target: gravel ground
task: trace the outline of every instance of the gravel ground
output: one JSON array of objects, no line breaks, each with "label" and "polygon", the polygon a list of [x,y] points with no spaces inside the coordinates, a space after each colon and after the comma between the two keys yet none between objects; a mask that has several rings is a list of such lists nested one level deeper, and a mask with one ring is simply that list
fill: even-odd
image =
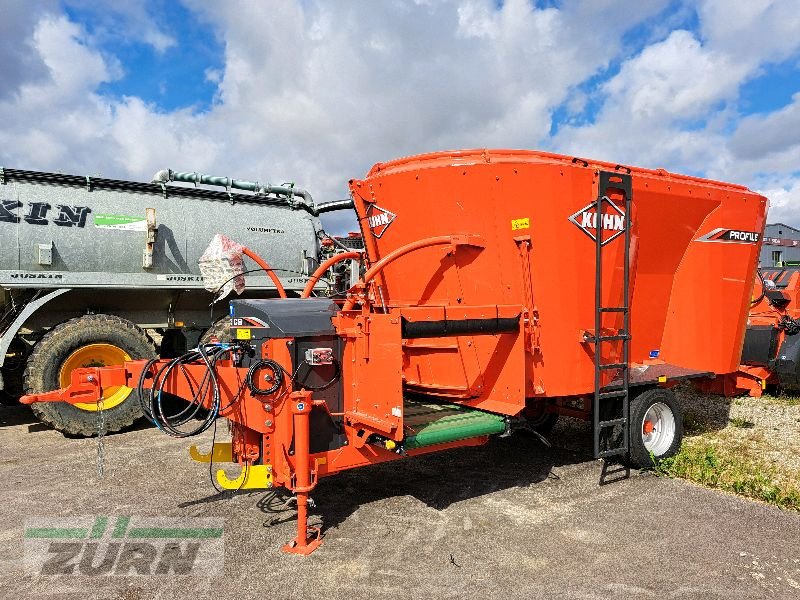
[{"label": "gravel ground", "polygon": [[[149,428],[107,437],[106,444],[106,475],[96,478],[94,440],[69,439],[35,424],[26,408],[0,409],[0,473],[7,490],[0,505],[0,598],[104,599],[187,598],[318,598],[335,599],[380,598],[699,598],[800,598],[800,515],[679,481],[636,473],[612,485],[599,485],[601,466],[586,454],[590,443],[586,424],[565,420],[551,436],[556,448],[546,449],[534,438],[521,434],[476,448],[465,448],[348,472],[322,481],[313,495],[318,505],[312,518],[326,528],[325,543],[307,559],[280,553],[278,548],[294,534],[294,511],[277,508],[272,495],[264,492],[216,495],[210,488],[207,467],[187,460],[187,440],[175,440]],[[23,520],[38,516],[68,516],[119,515],[224,518],[224,576],[135,577],[38,576],[27,573],[22,563]]]}]

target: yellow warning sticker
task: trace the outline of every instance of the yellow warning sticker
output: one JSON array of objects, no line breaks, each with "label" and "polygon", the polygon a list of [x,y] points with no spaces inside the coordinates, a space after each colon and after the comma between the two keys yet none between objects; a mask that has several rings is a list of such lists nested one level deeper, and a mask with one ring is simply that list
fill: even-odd
[{"label": "yellow warning sticker", "polygon": [[247,340],[251,339],[251,328],[236,328],[236,339]]},{"label": "yellow warning sticker", "polygon": [[528,229],[530,226],[530,218],[522,218],[520,219],[515,219],[511,221],[511,227],[512,231],[523,229]]}]

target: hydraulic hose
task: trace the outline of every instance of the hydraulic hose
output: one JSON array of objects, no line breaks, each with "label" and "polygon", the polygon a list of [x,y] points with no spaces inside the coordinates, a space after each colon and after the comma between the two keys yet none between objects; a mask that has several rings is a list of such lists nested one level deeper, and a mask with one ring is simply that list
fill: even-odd
[{"label": "hydraulic hose", "polygon": [[279,279],[270,265],[254,252],[243,246],[243,253],[254,261],[260,268],[264,270],[273,282],[280,297],[283,298],[287,298],[285,290]]}]

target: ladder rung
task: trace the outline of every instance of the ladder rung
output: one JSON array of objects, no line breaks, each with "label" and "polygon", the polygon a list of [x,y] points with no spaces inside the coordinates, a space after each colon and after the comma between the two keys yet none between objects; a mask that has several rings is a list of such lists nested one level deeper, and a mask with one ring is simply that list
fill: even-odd
[{"label": "ladder rung", "polygon": [[619,425],[624,425],[627,423],[627,419],[623,417],[624,418],[613,419],[599,422],[598,425],[601,428],[605,428],[614,426]]},{"label": "ladder rung", "polygon": [[626,340],[630,339],[630,336],[626,334],[617,334],[619,335],[601,336],[595,339],[600,342],[609,341],[622,340]]},{"label": "ladder rung", "polygon": [[622,306],[620,307],[602,307],[598,310],[601,312],[616,312],[623,313],[628,311],[628,307],[626,306]]},{"label": "ladder rung", "polygon": [[628,365],[625,363],[611,363],[607,364],[603,364],[599,365],[599,370],[619,369],[628,368]]},{"label": "ladder rung", "polygon": [[615,456],[627,454],[627,450],[624,448],[617,448],[609,450],[598,452],[598,458],[605,458],[611,456]]},{"label": "ladder rung", "polygon": [[602,392],[597,395],[597,398],[603,400],[601,399],[617,398],[626,397],[629,393],[625,390],[618,390],[620,391]]},{"label": "ladder rung", "polygon": [[599,389],[599,392],[611,392],[624,391],[625,389],[624,383],[614,383],[612,387],[612,383]]}]

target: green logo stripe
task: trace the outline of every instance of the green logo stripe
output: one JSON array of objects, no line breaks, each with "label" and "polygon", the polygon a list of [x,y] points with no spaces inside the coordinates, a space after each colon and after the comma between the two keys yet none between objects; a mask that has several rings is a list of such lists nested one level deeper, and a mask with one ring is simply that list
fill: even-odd
[{"label": "green logo stripe", "polygon": [[84,538],[88,537],[89,532],[88,528],[26,528],[24,536],[26,538]]},{"label": "green logo stripe", "polygon": [[140,222],[141,221],[146,221],[144,217],[104,214],[95,214],[94,219],[96,225],[121,225]]},{"label": "green logo stripe", "polygon": [[91,538],[102,538],[107,526],[108,521],[108,517],[97,517],[92,528],[91,533]]},{"label": "green logo stripe", "polygon": [[[149,539],[214,539],[223,537],[223,528],[203,527],[130,527],[131,516],[121,516],[116,518],[114,526],[110,531],[111,538],[116,539],[128,538]],[[81,539],[79,538],[102,539],[109,530],[109,517],[97,516],[91,528],[65,527],[49,527],[33,528],[29,527],[25,529],[24,537],[35,539]]]},{"label": "green logo stripe", "polygon": [[123,538],[128,527],[130,520],[130,516],[121,516],[117,518],[115,526],[112,535],[113,538]]},{"label": "green logo stripe", "polygon": [[218,538],[222,537],[223,532],[223,528],[132,528],[128,531],[127,538],[190,538],[199,539]]}]

